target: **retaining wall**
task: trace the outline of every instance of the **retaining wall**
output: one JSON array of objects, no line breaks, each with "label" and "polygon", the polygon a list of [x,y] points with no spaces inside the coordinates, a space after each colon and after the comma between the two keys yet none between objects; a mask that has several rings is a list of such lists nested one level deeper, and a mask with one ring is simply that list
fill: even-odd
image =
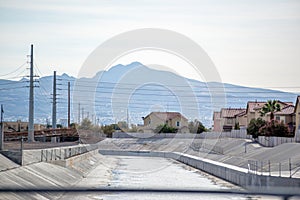
[{"label": "retaining wall", "polygon": [[251,139],[252,137],[251,135],[247,135],[247,134],[246,130],[234,130],[230,132],[205,132],[200,134],[186,133],[158,133],[160,134],[152,133],[134,133],[118,132],[114,132],[112,136],[114,138],[149,138],[154,139],[169,138],[194,139],[192,138],[207,139],[228,138],[234,138]]},{"label": "retaining wall", "polygon": [[63,160],[55,160],[52,162],[61,166],[66,167],[73,168],[74,164],[77,164],[88,159],[92,156],[98,154],[98,149],[94,150],[88,152],[82,153],[82,154],[67,158]]},{"label": "retaining wall", "polygon": [[[247,134],[247,130],[233,130],[230,132],[206,132],[199,134],[195,134],[187,133],[189,134],[177,133],[162,133],[158,134],[150,133],[131,133],[117,132],[113,133],[113,138],[144,138],[159,139],[168,138],[189,139],[208,139],[229,138],[250,139],[252,139],[252,136]],[[300,133],[299,131],[295,133],[295,137],[291,138],[287,137],[271,137],[259,136],[257,140],[256,141],[262,145],[268,147],[272,147],[277,146],[281,144],[288,143],[293,143],[300,142]]]},{"label": "retaining wall", "polygon": [[1,153],[16,163],[22,165],[26,165],[34,163],[43,162],[43,161],[48,162],[58,160],[64,160],[68,158],[88,152],[96,149],[98,145],[77,145],[79,146],[62,147],[43,149],[27,150],[23,150],[23,152],[19,151],[2,151]]},{"label": "retaining wall", "polygon": [[295,138],[281,137],[273,137],[259,136],[257,140],[257,142],[264,146],[269,147],[273,147],[286,143],[293,143],[297,142]]},{"label": "retaining wall", "polygon": [[256,191],[268,189],[268,188],[281,187],[287,188],[291,190],[299,190],[300,186],[300,179],[293,178],[279,177],[261,175],[257,175],[249,172],[248,169],[243,168],[219,162],[193,156],[181,153],[171,152],[162,152],[140,151],[130,151],[108,150],[99,150],[100,153],[106,155],[112,155],[135,156],[142,156],[159,157],[170,158],[181,162],[206,172],[210,174],[235,184],[251,190],[251,189]]}]

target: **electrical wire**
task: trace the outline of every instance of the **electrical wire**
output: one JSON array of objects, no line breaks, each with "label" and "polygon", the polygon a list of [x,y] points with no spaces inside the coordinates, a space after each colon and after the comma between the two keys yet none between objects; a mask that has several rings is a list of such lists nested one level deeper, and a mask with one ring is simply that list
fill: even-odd
[{"label": "electrical wire", "polygon": [[4,74],[0,75],[0,77],[2,77],[12,74],[16,72],[20,69],[26,64],[28,63],[26,62],[24,63],[18,67],[17,68],[17,69],[6,74]]}]

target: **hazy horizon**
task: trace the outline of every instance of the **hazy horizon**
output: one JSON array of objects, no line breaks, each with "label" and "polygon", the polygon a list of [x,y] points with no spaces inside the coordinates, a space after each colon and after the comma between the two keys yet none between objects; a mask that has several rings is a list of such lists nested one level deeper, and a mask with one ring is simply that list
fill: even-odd
[{"label": "hazy horizon", "polygon": [[[55,69],[59,74],[64,73],[77,77],[81,67],[90,54],[100,45],[114,36],[132,30],[144,28],[155,28],[171,30],[187,37],[203,48],[216,67],[222,82],[250,87],[270,88],[299,93],[300,89],[300,80],[298,76],[300,72],[298,55],[300,51],[300,22],[300,1],[275,1],[267,0],[263,1],[239,2],[230,0],[224,1],[163,1],[135,1],[131,2],[113,1],[99,1],[91,0],[86,2],[76,1],[45,1],[41,2],[33,0],[24,2],[16,0],[10,1],[0,0],[0,24],[2,28],[0,35],[0,61],[1,69],[0,78],[11,78],[9,74],[16,76],[28,75],[27,64],[30,44],[34,44],[35,67],[37,67],[40,76],[51,75]],[[129,62],[138,61],[146,65],[151,64],[166,65],[169,69],[183,76],[199,80],[182,59],[167,54],[141,51],[117,58],[114,63],[128,64]],[[22,73],[12,74],[15,69],[23,65]]]}]

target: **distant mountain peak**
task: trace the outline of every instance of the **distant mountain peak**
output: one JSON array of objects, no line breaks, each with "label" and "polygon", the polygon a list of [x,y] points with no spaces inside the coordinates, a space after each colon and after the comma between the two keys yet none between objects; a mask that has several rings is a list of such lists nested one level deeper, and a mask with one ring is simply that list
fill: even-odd
[{"label": "distant mountain peak", "polygon": [[69,78],[69,75],[65,73],[64,73],[60,76]]},{"label": "distant mountain peak", "polygon": [[18,81],[23,82],[30,80],[24,77]]},{"label": "distant mountain peak", "polygon": [[116,64],[118,65],[113,66],[109,69],[107,70],[110,71],[115,70],[119,70],[121,68],[128,70],[129,68],[142,67],[148,67],[139,62],[135,61],[131,63],[126,65],[120,64]]}]

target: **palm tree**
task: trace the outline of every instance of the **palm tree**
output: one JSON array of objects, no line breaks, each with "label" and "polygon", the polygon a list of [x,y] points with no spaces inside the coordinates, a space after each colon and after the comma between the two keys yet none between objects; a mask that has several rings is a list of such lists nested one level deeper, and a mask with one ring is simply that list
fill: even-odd
[{"label": "palm tree", "polygon": [[268,100],[267,102],[262,108],[260,112],[261,116],[263,116],[270,112],[270,120],[272,121],[274,118],[274,112],[279,111],[281,110],[280,105],[277,100]]}]

